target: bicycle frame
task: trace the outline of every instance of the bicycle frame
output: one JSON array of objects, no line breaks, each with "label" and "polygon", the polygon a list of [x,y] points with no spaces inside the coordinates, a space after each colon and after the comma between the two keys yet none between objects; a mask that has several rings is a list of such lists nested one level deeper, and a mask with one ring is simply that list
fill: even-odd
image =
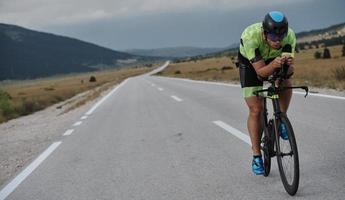
[{"label": "bicycle frame", "polygon": [[[266,99],[268,98],[272,100],[273,110],[273,119],[274,123],[273,124],[275,131],[274,130],[275,135],[275,139],[279,137],[278,132],[278,125],[277,120],[279,120],[282,113],[280,108],[279,99],[279,95],[282,91],[290,89],[304,89],[306,92],[305,98],[308,94],[308,90],[309,91],[307,86],[301,86],[285,87],[281,87],[280,85],[284,79],[280,77],[274,77],[274,76],[268,80],[271,84],[267,89],[259,90],[254,92],[254,93],[257,97],[261,93],[267,92],[267,95],[263,95],[264,101],[263,118],[264,116],[264,126],[267,127],[268,123],[268,118],[267,101]],[[276,145],[276,151],[271,157],[275,156],[277,152],[280,152],[279,145]],[[278,78],[278,87],[276,83],[277,79]]]}]

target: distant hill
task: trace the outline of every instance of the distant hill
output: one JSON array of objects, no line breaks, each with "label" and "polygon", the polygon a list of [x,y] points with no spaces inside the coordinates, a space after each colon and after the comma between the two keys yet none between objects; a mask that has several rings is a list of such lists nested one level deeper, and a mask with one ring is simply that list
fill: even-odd
[{"label": "distant hill", "polygon": [[345,23],[340,23],[342,24],[333,25],[329,27],[321,29],[319,29],[308,31],[304,31],[296,34],[297,39],[298,43],[312,42],[313,41],[331,39],[333,38],[345,36]]},{"label": "distant hill", "polygon": [[167,48],[147,49],[136,49],[126,50],[126,52],[131,54],[143,56],[149,56],[166,57],[175,58],[190,57],[194,56],[207,54],[221,51],[227,48],[208,48],[188,47],[169,47]]},{"label": "distant hill", "polygon": [[[317,46],[321,45],[324,46],[332,46],[336,45],[345,44],[345,23],[340,23],[342,24],[333,25],[329,27],[321,29],[306,31],[301,32],[296,34],[297,41],[297,45],[298,49],[303,49],[307,46]],[[229,56],[232,60],[236,56],[238,52],[239,44],[233,44],[220,51],[206,54],[188,57],[177,59],[175,59],[175,62],[182,62],[192,60],[204,59],[208,58],[224,56]]]},{"label": "distant hill", "polygon": [[[126,52],[131,54],[145,56],[161,56],[173,58],[177,58],[200,57],[211,57],[218,54],[227,54],[233,51],[238,48],[239,44],[238,43],[222,48],[208,48],[186,47],[159,48],[155,49],[138,49],[126,50]],[[345,35],[345,22],[340,24],[334,25],[326,28],[308,31],[304,31],[296,34],[298,44],[299,42],[304,44],[313,42],[313,43],[327,40],[331,40],[335,38],[344,37]],[[331,42],[332,45],[335,42]]]},{"label": "distant hill", "polygon": [[3,24],[0,23],[0,80],[9,79],[30,79],[58,74],[62,74],[74,72],[81,72],[92,71],[105,68],[115,68],[128,63],[146,60],[148,59],[144,57],[131,55],[127,53],[115,51],[89,43],[75,39],[47,33],[39,32],[13,25]]}]

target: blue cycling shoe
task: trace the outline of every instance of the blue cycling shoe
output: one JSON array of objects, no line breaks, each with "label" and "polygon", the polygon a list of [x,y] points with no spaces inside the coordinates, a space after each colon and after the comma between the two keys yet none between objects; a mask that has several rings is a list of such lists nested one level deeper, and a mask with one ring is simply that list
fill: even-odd
[{"label": "blue cycling shoe", "polygon": [[284,140],[288,140],[288,136],[285,124],[284,123],[280,123],[279,129],[280,137]]},{"label": "blue cycling shoe", "polygon": [[264,170],[263,161],[260,155],[258,158],[256,155],[253,159],[252,164],[252,170],[255,175],[262,175],[264,174]]}]

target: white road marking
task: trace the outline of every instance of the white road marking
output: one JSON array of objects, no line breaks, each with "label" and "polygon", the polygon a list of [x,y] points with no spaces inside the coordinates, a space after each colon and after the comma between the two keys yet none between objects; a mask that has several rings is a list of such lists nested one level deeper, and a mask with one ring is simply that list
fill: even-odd
[{"label": "white road marking", "polygon": [[63,142],[59,141],[52,144],[37,158],[27,167],[18,175],[8,184],[0,191],[0,200],[4,200],[9,195],[31,174],[47,157]]},{"label": "white road marking", "polygon": [[178,97],[173,95],[171,97],[177,101],[180,102],[183,100]]},{"label": "white road marking", "polygon": [[79,121],[75,123],[74,122],[73,126],[78,126],[82,124],[82,121]]},{"label": "white road marking", "polygon": [[122,83],[118,85],[110,92],[99,101],[87,112],[86,111],[86,115],[91,115],[103,102],[107,99],[116,91],[127,82],[128,79],[126,79],[126,80],[122,82]]},{"label": "white road marking", "polygon": [[85,115],[80,118],[82,120],[88,119],[87,118],[88,116]]},{"label": "white road marking", "polygon": [[70,129],[66,131],[63,135],[63,136],[67,136],[71,135],[74,130],[75,129]]},{"label": "white road marking", "polygon": [[156,84],[151,84],[152,87],[156,86],[154,85]]},{"label": "white road marking", "polygon": [[213,123],[224,129],[230,133],[243,141],[248,144],[251,145],[250,137],[247,135],[236,129],[225,123],[221,121],[213,121]]},{"label": "white road marking", "polygon": [[162,88],[158,88],[159,91],[163,91],[165,89]]}]

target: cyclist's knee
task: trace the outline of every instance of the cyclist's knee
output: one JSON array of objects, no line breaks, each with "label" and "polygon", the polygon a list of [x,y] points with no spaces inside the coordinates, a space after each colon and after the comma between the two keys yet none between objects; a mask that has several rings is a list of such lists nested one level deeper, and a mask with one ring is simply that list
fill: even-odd
[{"label": "cyclist's knee", "polygon": [[257,105],[255,105],[249,106],[249,109],[250,115],[257,117],[259,117],[263,109],[263,106],[259,104]]}]

